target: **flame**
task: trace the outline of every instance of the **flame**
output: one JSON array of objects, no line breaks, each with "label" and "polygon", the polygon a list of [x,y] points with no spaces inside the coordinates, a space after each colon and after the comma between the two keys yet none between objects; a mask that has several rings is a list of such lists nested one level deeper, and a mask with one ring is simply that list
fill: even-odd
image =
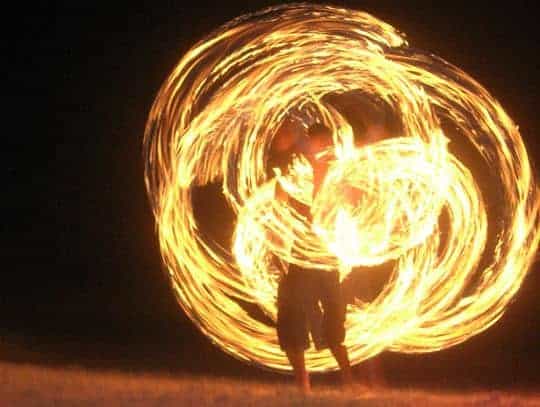
[{"label": "flame", "polygon": [[[145,134],[146,185],[156,221],[162,256],[181,307],[200,329],[225,351],[243,360],[278,370],[291,370],[285,356],[279,349],[275,328],[251,316],[238,302],[257,304],[272,320],[276,317],[276,291],[280,272],[290,263],[325,270],[339,269],[344,278],[355,265],[377,265],[393,259],[397,266],[382,293],[371,304],[348,306],[345,343],[354,365],[385,350],[413,353],[437,351],[460,343],[495,324],[519,288],[535,257],[539,239],[539,192],[519,130],[498,102],[477,82],[461,70],[436,57],[411,49],[401,34],[391,26],[366,13],[341,8],[301,4],[271,8],[233,20],[188,50],[161,88],[150,113]],[[269,148],[281,123],[292,115],[305,126],[315,121],[325,122],[334,132],[334,144],[329,172],[316,198],[312,201],[312,170],[304,156],[295,157],[286,173],[267,171]],[[346,119],[323,98],[360,90],[390,106],[402,122],[402,133],[366,146],[356,146],[352,129]],[[233,240],[225,252],[204,240],[199,231],[192,204],[192,189],[213,182],[221,183],[224,197],[238,217]],[[488,168],[490,183],[498,187],[498,210],[486,199],[472,172],[448,147],[461,141],[467,142]],[[277,182],[293,197],[312,207],[313,222],[309,221],[291,207],[273,197]],[[306,363],[313,372],[338,368],[329,352],[307,351]],[[444,239],[439,220],[444,212],[449,220]],[[457,135],[444,134],[450,126]]]}]

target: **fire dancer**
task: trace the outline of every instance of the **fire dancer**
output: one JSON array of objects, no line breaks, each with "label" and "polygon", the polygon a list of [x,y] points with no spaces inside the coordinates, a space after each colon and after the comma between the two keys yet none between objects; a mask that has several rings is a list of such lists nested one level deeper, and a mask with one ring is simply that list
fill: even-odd
[{"label": "fire dancer", "polygon": [[[347,385],[352,384],[352,375],[347,351],[344,345],[346,305],[343,299],[338,272],[313,269],[306,269],[294,264],[290,264],[287,273],[282,276],[279,283],[278,292],[277,332],[281,349],[285,352],[294,371],[296,382],[304,392],[310,392],[310,379],[305,364],[304,353],[310,344],[309,336],[310,332],[317,349],[329,348],[340,367],[343,383]],[[309,137],[303,136],[292,137],[294,142],[286,147],[290,152],[304,155],[312,166],[313,172],[313,198],[315,198],[323,182],[328,169],[328,160],[320,157],[319,153],[332,146],[332,131],[323,124],[318,123],[311,126],[307,132]],[[312,220],[310,209],[287,194],[277,182],[276,199],[287,202],[310,221]]]}]

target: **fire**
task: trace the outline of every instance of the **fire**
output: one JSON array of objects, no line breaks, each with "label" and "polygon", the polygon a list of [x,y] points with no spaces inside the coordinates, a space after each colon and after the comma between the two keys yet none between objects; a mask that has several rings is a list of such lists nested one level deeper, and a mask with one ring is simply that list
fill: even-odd
[{"label": "fire", "polygon": [[[241,359],[283,371],[290,369],[284,354],[279,350],[275,328],[251,316],[237,301],[255,304],[274,320],[276,315],[276,292],[279,273],[290,263],[327,270],[339,269],[344,278],[355,265],[371,266],[395,260],[395,271],[381,294],[372,303],[348,307],[346,347],[354,364],[387,350],[412,353],[437,351],[460,343],[496,323],[519,288],[535,257],[539,239],[539,192],[519,130],[498,102],[477,82],[461,70],[436,57],[411,49],[401,34],[391,26],[366,13],[334,7],[301,4],[271,8],[232,21],[189,50],[160,89],[150,113],[145,134],[146,184],[156,220],[161,252],[179,302],[186,313],[215,344]],[[267,171],[269,148],[280,124],[291,115],[304,125],[317,121],[325,122],[334,132],[333,160],[322,188],[312,202],[312,170],[304,157],[295,157],[286,173]],[[360,90],[390,106],[402,122],[402,133],[368,145],[358,146],[348,120],[324,98]],[[225,198],[238,217],[228,254],[201,238],[192,205],[192,188],[213,182],[220,182]],[[499,188],[500,207],[496,216],[473,173],[449,147],[465,140],[489,169],[490,182]],[[312,207],[313,223],[273,197],[277,182],[297,200]],[[305,358],[310,370],[323,371],[337,368],[329,352],[308,351]],[[447,231],[441,229],[440,218],[445,213],[448,219]],[[444,133],[451,126],[457,135]]]}]

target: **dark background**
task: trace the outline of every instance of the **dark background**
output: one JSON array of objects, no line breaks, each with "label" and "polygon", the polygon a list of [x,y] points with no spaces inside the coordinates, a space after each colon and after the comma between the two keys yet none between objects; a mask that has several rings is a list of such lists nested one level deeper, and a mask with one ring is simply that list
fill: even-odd
[{"label": "dark background", "polygon": [[[280,380],[278,376],[239,363],[213,347],[186,318],[177,304],[162,269],[151,213],[144,186],[141,144],[146,118],[158,88],[186,50],[214,28],[236,16],[277,2],[198,2],[162,2],[158,4],[113,6],[33,5],[4,16],[11,21],[6,36],[9,54],[4,64],[7,83],[4,136],[1,165],[4,243],[2,247],[3,271],[0,283],[0,358],[7,360],[81,364],[96,367],[196,372],[202,374],[255,376]],[[445,58],[478,79],[502,104],[519,126],[534,161],[538,162],[540,154],[536,139],[539,130],[538,97],[540,91],[537,19],[530,2],[512,2],[498,8],[487,2],[425,2],[349,1],[335,3],[370,12],[406,33],[411,44]],[[540,310],[538,266],[534,266],[502,320],[489,330],[456,347],[428,355],[383,354],[381,358],[390,383],[445,386],[539,387],[540,377],[535,367],[540,360]]]}]

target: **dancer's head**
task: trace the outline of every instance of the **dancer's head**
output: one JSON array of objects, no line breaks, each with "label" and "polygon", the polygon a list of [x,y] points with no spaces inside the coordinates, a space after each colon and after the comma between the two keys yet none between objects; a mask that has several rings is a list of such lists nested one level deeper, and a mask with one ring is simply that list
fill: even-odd
[{"label": "dancer's head", "polygon": [[307,131],[309,138],[309,154],[314,155],[332,146],[333,142],[332,135],[332,130],[324,124],[320,123],[315,123],[310,126]]}]

